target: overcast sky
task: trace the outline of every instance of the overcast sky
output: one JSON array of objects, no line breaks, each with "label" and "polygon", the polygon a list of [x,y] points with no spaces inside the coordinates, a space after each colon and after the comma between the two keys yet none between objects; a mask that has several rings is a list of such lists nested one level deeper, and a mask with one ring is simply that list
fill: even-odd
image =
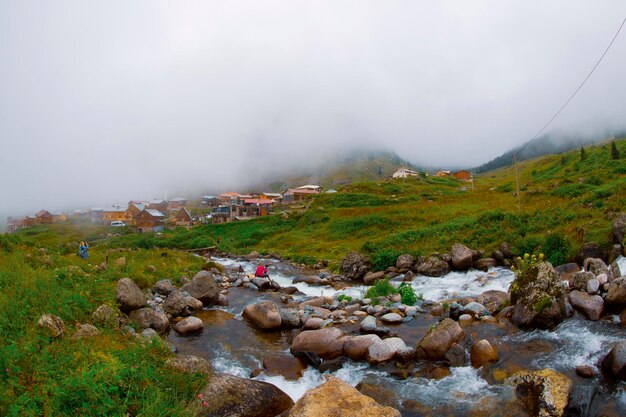
[{"label": "overcast sky", "polygon": [[[125,203],[131,198],[162,197],[165,188],[180,193],[241,185],[267,168],[309,164],[330,153],[349,148],[387,148],[416,164],[476,166],[529,139],[554,113],[593,66],[626,15],[624,0],[586,1],[563,0],[419,1],[364,0],[266,1],[44,1],[0,1],[0,215]],[[574,133],[598,134],[626,126],[626,29],[589,82],[551,128]]]}]

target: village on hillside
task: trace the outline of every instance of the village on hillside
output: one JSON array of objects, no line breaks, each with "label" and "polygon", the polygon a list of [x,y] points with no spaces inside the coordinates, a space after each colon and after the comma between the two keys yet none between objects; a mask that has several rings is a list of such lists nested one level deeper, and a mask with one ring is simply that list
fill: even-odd
[{"label": "village on hillside", "polygon": [[[190,227],[197,224],[220,223],[246,220],[266,216],[274,212],[276,207],[300,203],[312,196],[324,193],[337,193],[334,189],[325,190],[322,186],[308,184],[277,193],[270,192],[247,194],[241,194],[237,192],[228,192],[217,195],[204,195],[200,201],[190,201],[181,197],[171,199],[131,200],[126,206],[96,207],[85,210],[81,209],[68,213],[58,213],[45,210],[41,210],[35,214],[22,217],[7,217],[7,232],[12,233],[25,227],[71,221],[90,221],[94,223],[115,227],[120,226],[127,226],[138,232],[161,232],[167,227]],[[453,177],[463,181],[473,182],[473,177],[470,171],[464,170],[453,172],[449,170],[440,170],[432,175],[440,177]],[[428,175],[401,166],[390,176],[394,179]]]}]

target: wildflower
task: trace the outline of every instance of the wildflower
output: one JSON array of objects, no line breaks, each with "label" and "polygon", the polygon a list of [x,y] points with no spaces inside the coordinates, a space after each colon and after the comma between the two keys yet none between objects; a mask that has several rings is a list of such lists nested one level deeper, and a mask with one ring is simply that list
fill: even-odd
[{"label": "wildflower", "polygon": [[208,407],[210,405],[205,401],[203,401],[202,404],[204,407]]},{"label": "wildflower", "polygon": [[198,399],[203,399],[203,393],[202,395],[201,393],[197,395]]}]

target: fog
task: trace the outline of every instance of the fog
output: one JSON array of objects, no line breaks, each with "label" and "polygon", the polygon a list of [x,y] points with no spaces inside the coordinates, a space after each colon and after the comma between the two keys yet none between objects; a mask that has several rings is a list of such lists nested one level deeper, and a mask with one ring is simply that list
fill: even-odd
[{"label": "fog", "polygon": [[[412,163],[435,166],[475,166],[529,140],[553,114],[587,74],[609,42],[626,13],[623,0],[589,1],[365,1],[125,1],[68,1],[40,2],[0,0],[0,216],[27,214],[42,209],[59,210],[124,203],[133,200],[178,195],[240,187],[286,168],[308,167],[335,153],[360,148],[393,150]],[[589,82],[548,130],[594,135],[626,126],[626,33],[622,33]]]}]

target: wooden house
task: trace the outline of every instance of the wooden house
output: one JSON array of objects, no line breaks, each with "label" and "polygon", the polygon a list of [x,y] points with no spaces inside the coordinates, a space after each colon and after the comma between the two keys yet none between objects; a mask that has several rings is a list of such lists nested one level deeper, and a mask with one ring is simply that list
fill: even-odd
[{"label": "wooden house", "polygon": [[193,223],[193,219],[186,207],[182,207],[178,212],[175,218],[175,224],[178,226],[191,226]]},{"label": "wooden house", "polygon": [[185,207],[187,203],[187,200],[183,198],[179,197],[171,200],[168,200],[168,208],[171,209],[178,209],[182,207]]},{"label": "wooden house", "polygon": [[147,208],[152,210],[156,210],[162,212],[166,212],[168,209],[168,202],[164,200],[154,199],[156,200],[152,200],[147,203]]},{"label": "wooden house", "polygon": [[321,186],[308,184],[303,186],[297,187],[298,190],[308,190],[313,191],[317,193],[322,193],[324,190]]},{"label": "wooden house", "polygon": [[102,221],[105,223],[109,223],[113,221],[126,221],[126,211],[127,209],[117,206],[109,208],[103,210],[102,215]]},{"label": "wooden house", "polygon": [[64,222],[68,220],[68,215],[65,213],[52,213],[53,219],[53,223]]},{"label": "wooden house", "polygon": [[140,232],[153,232],[162,231],[164,228],[165,219],[165,215],[158,210],[146,208],[137,216],[136,222],[136,226]]},{"label": "wooden house", "polygon": [[141,203],[133,203],[128,206],[125,212],[125,223],[132,226],[136,225],[136,220],[139,215],[146,207],[146,205]]},{"label": "wooden house", "polygon": [[436,178],[437,177],[442,177],[451,176],[452,174],[450,170],[441,170],[435,173]]},{"label": "wooden house", "polygon": [[25,218],[20,218],[8,217],[7,220],[7,229],[8,233],[13,233],[20,229],[25,227],[27,226]]},{"label": "wooden house", "polygon": [[321,192],[309,189],[289,189],[283,194],[283,198],[282,202],[286,204],[300,202],[312,196],[320,193]]},{"label": "wooden house", "polygon": [[259,198],[255,199],[244,199],[244,210],[245,217],[254,217],[265,216],[269,214],[271,208],[276,202],[272,199],[266,199]]},{"label": "wooden house", "polygon": [[101,223],[103,220],[104,209],[102,208],[91,208],[89,211],[89,217],[92,221],[97,223]]},{"label": "wooden house", "polygon": [[283,197],[282,194],[278,193],[273,193],[265,192],[260,195],[260,198],[270,200],[274,200],[276,204],[281,202]]},{"label": "wooden house", "polygon": [[36,215],[36,223],[39,224],[52,224],[53,222],[53,216],[49,211],[45,210],[40,210]]},{"label": "wooden house", "polygon": [[221,206],[216,207],[211,210],[211,220],[213,224],[221,223],[225,223],[230,221],[234,218],[234,214],[232,208],[237,206],[223,205],[219,205]]},{"label": "wooden house", "polygon": [[212,195],[207,195],[202,197],[202,205],[205,205],[211,207],[215,207],[219,206],[222,202],[219,197]]},{"label": "wooden house", "polygon": [[453,176],[455,178],[466,181],[470,181],[472,178],[472,176],[470,172],[466,170],[461,170],[454,173]]}]

